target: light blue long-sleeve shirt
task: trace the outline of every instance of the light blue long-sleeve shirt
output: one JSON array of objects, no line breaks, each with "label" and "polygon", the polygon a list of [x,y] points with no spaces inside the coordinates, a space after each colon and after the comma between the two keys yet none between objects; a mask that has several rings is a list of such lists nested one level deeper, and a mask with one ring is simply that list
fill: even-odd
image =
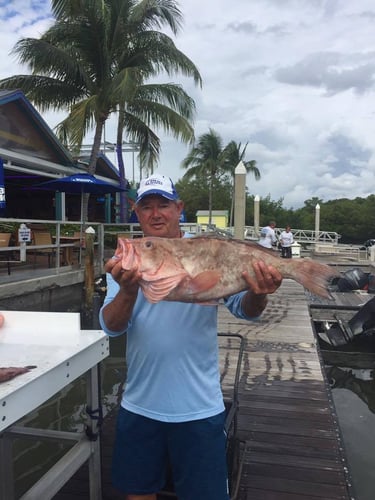
[{"label": "light blue long-sleeve shirt", "polygon": [[[139,290],[130,321],[121,332],[109,331],[105,324],[102,311],[103,307],[114,299],[119,290],[119,284],[107,273],[107,293],[100,315],[100,322],[103,329],[108,335],[116,336],[126,332],[126,350],[127,378],[121,404],[125,409],[152,419],[169,422],[177,422],[201,419],[216,415],[224,410],[223,398],[221,390],[218,357],[217,328],[217,305],[203,305],[188,303],[162,301],[153,305],[145,299],[143,292]],[[235,316],[246,319],[241,307],[241,301],[245,291],[225,299],[226,306]]]}]

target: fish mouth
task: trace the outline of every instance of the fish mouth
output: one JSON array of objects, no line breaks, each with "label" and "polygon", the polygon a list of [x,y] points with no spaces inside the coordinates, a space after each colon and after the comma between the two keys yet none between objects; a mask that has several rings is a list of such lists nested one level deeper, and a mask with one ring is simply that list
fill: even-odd
[{"label": "fish mouth", "polygon": [[132,269],[134,261],[134,255],[135,253],[133,244],[130,243],[126,241],[124,241],[122,265],[123,270],[128,270]]}]

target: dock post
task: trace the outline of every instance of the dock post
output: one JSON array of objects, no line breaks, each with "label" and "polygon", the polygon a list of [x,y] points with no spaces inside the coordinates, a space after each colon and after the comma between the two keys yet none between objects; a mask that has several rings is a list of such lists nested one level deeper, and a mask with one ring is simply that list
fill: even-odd
[{"label": "dock post", "polygon": [[242,161],[240,161],[237,166],[235,170],[235,183],[234,198],[235,196],[234,205],[234,237],[243,240],[244,238],[245,219],[246,199],[246,169]]},{"label": "dock post", "polygon": [[89,326],[89,330],[93,328],[92,324],[93,320],[93,308],[94,286],[95,277],[94,268],[94,247],[95,231],[91,226],[85,230],[85,260],[84,283],[84,312],[85,320]]}]

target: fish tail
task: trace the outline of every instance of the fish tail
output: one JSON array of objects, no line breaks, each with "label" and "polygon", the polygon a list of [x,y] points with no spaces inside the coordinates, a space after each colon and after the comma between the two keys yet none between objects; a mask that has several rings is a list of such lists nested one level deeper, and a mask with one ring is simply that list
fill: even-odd
[{"label": "fish tail", "polygon": [[335,269],[329,266],[310,259],[302,259],[297,261],[293,261],[294,265],[289,269],[288,276],[285,273],[284,277],[290,277],[299,283],[314,294],[326,298],[331,298],[331,294],[329,293],[328,286],[333,277],[337,277],[339,274]]}]

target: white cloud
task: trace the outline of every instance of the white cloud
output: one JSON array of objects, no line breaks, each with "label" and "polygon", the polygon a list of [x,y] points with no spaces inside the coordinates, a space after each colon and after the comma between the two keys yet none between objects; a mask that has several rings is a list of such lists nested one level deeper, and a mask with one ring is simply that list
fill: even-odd
[{"label": "white cloud", "polygon": [[[234,140],[243,144],[248,142],[247,159],[256,159],[262,176],[258,183],[249,175],[248,186],[251,193],[276,199],[284,198],[284,206],[299,207],[307,199],[317,196],[325,200],[341,197],[364,197],[375,192],[375,146],[373,130],[375,103],[374,95],[375,51],[372,43],[375,23],[375,6],[372,0],[282,0],[238,0],[230,3],[226,0],[184,0],[179,3],[185,20],[183,31],[176,39],[176,44],[198,66],[203,78],[203,90],[195,88],[190,80],[179,79],[198,104],[194,130],[197,137],[212,128],[222,136],[224,143]],[[38,36],[49,24],[49,1],[0,1],[0,17],[8,28],[0,33],[0,78],[23,71],[7,54],[20,36]],[[180,165],[189,148],[160,133],[162,140],[162,153],[158,170],[178,180],[184,172]],[[114,119],[106,127],[106,140],[115,141]],[[53,127],[57,122],[56,115],[50,113],[44,118]],[[132,159],[128,155],[128,176],[132,177]]]}]

